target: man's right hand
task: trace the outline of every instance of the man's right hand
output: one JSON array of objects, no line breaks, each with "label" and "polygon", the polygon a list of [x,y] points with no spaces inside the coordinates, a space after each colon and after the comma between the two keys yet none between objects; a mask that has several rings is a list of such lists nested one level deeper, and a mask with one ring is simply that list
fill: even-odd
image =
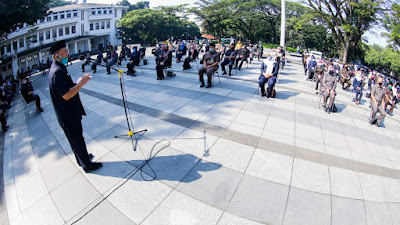
[{"label": "man's right hand", "polygon": [[91,78],[90,74],[88,73],[85,74],[81,77],[80,82],[82,85],[82,86],[86,84]]}]

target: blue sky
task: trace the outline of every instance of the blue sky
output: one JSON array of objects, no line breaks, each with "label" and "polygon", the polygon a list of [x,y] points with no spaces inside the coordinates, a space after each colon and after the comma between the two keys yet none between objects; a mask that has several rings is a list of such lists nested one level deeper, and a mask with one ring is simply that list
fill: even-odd
[{"label": "blue sky", "polygon": [[[374,28],[370,30],[372,31],[366,33],[364,36],[367,38],[370,44],[377,44],[381,46],[386,46],[387,42],[385,38],[381,36],[381,33],[385,31],[384,30],[377,27]],[[165,6],[171,5],[188,4],[192,4],[198,0],[171,0],[167,1],[163,0],[146,0],[150,2],[150,7]],[[87,0],[88,3],[109,3],[114,4],[120,0]],[[127,0],[132,3],[138,2],[138,0]],[[299,0],[295,0],[293,1],[297,1]]]}]

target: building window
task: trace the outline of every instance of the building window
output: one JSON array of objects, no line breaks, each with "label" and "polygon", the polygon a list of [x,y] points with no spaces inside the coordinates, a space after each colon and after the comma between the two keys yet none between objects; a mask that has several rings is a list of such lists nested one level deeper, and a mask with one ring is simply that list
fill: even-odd
[{"label": "building window", "polygon": [[24,46],[24,39],[22,38],[20,39],[19,40],[20,48],[23,48]]},{"label": "building window", "polygon": [[84,11],[81,11],[81,19],[83,22],[84,18]]},{"label": "building window", "polygon": [[55,38],[57,37],[57,33],[56,29],[53,29],[52,32],[52,37]]},{"label": "building window", "polygon": [[81,35],[83,35],[85,33],[84,28],[84,24],[81,24]]},{"label": "building window", "polygon": [[64,14],[60,14],[60,19],[64,19],[65,17],[65,15]]},{"label": "building window", "polygon": [[99,30],[99,25],[98,21],[95,25],[95,29],[98,30]]},{"label": "building window", "polygon": [[94,27],[92,22],[90,25],[90,30],[92,31]]},{"label": "building window", "polygon": [[76,13],[75,11],[73,14],[73,17],[77,17],[78,15],[77,11]]},{"label": "building window", "polygon": [[73,26],[71,28],[71,33],[74,34],[76,33],[76,28],[77,27]]},{"label": "building window", "polygon": [[43,32],[39,32],[39,41],[43,41],[44,39]]},{"label": "building window", "polygon": [[109,10],[109,14],[112,14],[112,10]]},{"label": "building window", "polygon": [[47,22],[51,21],[51,16],[48,16],[47,18]]},{"label": "building window", "polygon": [[94,15],[96,14],[96,11],[91,11],[91,14]]},{"label": "building window", "polygon": [[13,44],[13,50],[17,50],[18,49],[17,45],[17,41],[14,41]]},{"label": "building window", "polygon": [[104,9],[103,14],[107,14],[107,10],[105,10]]},{"label": "building window", "polygon": [[71,18],[71,13],[67,13],[67,18]]},{"label": "building window", "polygon": [[8,44],[7,47],[7,51],[8,53],[11,52],[11,44]]},{"label": "building window", "polygon": [[50,39],[50,30],[47,30],[46,33],[46,40],[49,39]]},{"label": "building window", "polygon": [[105,22],[101,22],[101,29],[105,29]]},{"label": "building window", "polygon": [[53,16],[53,20],[58,20],[58,15],[54,15],[56,16]]},{"label": "building window", "polygon": [[115,16],[116,18],[117,16],[117,10],[114,10]]},{"label": "building window", "polygon": [[108,20],[107,25],[107,29],[110,29],[110,22]]},{"label": "building window", "polygon": [[65,27],[65,35],[69,35],[70,34],[69,30],[70,32],[70,28],[69,27]]},{"label": "building window", "polygon": [[97,12],[98,15],[101,15],[102,13],[101,9],[100,11],[99,9]]},{"label": "building window", "polygon": [[45,21],[45,19],[43,17],[41,20],[40,18],[40,23],[44,23]]},{"label": "building window", "polygon": [[63,36],[63,31],[64,29],[63,28],[59,28],[59,36]]}]

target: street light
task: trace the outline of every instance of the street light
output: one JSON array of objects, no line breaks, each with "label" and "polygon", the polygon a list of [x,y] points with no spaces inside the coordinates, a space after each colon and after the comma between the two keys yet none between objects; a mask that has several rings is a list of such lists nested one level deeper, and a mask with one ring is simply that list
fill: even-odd
[{"label": "street light", "polygon": [[285,4],[285,0],[281,0],[281,31],[280,44],[283,48],[284,50],[285,48],[285,29],[286,17],[285,13],[286,11]]}]

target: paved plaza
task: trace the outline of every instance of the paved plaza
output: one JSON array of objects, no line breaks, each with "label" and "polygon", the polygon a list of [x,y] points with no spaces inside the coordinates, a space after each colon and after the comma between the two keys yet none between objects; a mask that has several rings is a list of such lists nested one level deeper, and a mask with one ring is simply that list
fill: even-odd
[{"label": "paved plaza", "polygon": [[[113,136],[128,133],[117,72],[107,75],[104,68],[100,68],[80,93],[87,115],[83,120],[84,134],[89,152],[95,155],[94,161],[103,162],[103,168],[87,175],[77,164],[68,142],[56,119],[49,93],[47,76],[37,76],[32,78],[36,94],[40,95],[45,112],[37,114],[33,105],[27,118],[21,98],[17,98],[8,115],[9,130],[4,137],[4,175],[5,195],[10,225],[57,225],[61,224],[114,225],[142,224],[160,225],[164,224],[183,225],[201,224],[236,225],[274,224],[297,225],[400,225],[400,114],[398,109],[384,120],[384,129],[369,125],[369,99],[364,98],[359,107],[352,102],[353,94],[338,89],[336,104],[339,112],[328,114],[318,107],[318,98],[310,82],[303,80],[303,68],[292,58],[280,75],[276,99],[261,97],[258,93],[259,62],[243,66],[242,71],[233,71],[233,77],[215,76],[213,89],[199,88],[196,64],[192,62],[193,70],[182,71],[182,63],[172,65],[177,77],[156,80],[154,57],[148,56],[149,64],[137,69],[137,77],[124,76],[128,103],[135,130],[148,129],[138,140],[135,152],[131,140]],[[67,68],[74,80],[82,76],[80,60]],[[138,168],[150,154],[154,145],[153,153],[160,151],[141,172]]]}]

